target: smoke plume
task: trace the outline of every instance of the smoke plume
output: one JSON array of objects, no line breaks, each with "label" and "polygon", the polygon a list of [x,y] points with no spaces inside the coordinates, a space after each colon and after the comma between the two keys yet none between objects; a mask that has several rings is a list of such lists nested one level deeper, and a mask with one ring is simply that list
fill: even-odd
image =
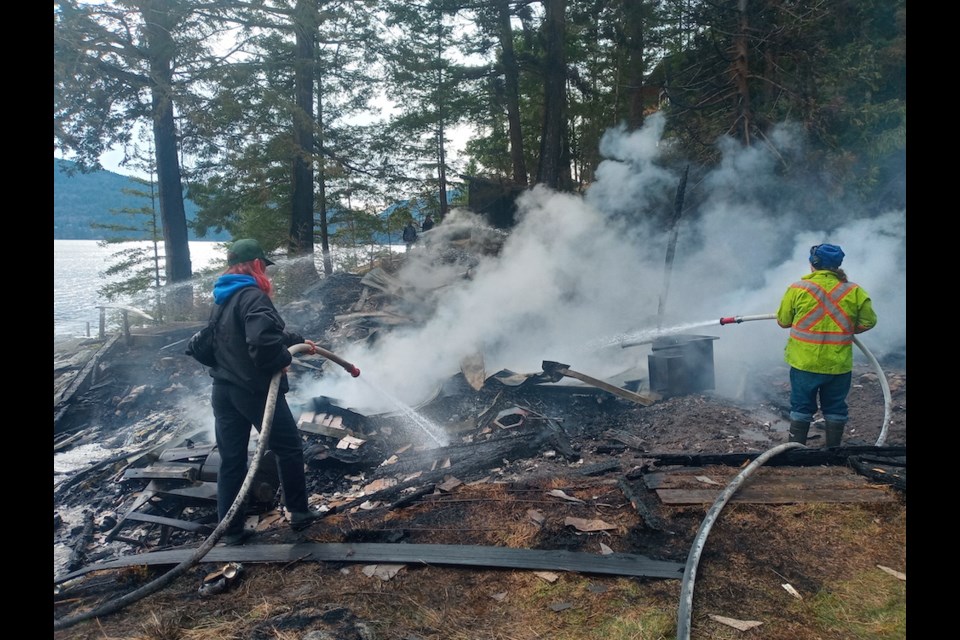
[{"label": "smoke plume", "polygon": [[[859,338],[878,360],[889,354],[906,355],[905,254],[905,209],[869,213],[832,203],[827,194],[811,194],[809,188],[780,177],[779,167],[803,151],[802,139],[787,125],[772,134],[771,145],[748,148],[721,139],[722,163],[686,186],[689,201],[696,202],[696,212],[684,212],[676,228],[675,260],[668,272],[664,263],[672,232],[649,221],[671,209],[682,173],[664,162],[664,116],[657,114],[638,130],[611,129],[600,143],[604,158],[585,196],[559,193],[537,186],[517,199],[517,224],[507,236],[498,257],[483,257],[467,278],[432,291],[437,309],[421,327],[393,331],[370,347],[356,344],[340,355],[359,366],[368,384],[359,384],[345,375],[328,375],[315,386],[300,392],[308,396],[328,395],[359,411],[390,410],[376,394],[378,388],[413,406],[430,397],[444,381],[458,372],[461,357],[480,352],[488,376],[505,368],[520,373],[538,373],[544,360],[561,361],[572,369],[603,379],[634,371],[645,374],[649,346],[622,348],[620,343],[678,331],[718,337],[713,341],[717,394],[741,394],[749,373],[781,364],[787,335],[772,319],[720,327],[721,316],[774,314],[787,287],[809,271],[809,247],[826,242],[842,245],[845,252],[844,271],[870,294],[879,318],[877,327]],[[399,278],[422,283],[428,272],[413,250]],[[485,226],[480,217],[461,209],[434,231],[453,224]],[[827,221],[811,225],[810,200],[819,201],[817,220]]]}]

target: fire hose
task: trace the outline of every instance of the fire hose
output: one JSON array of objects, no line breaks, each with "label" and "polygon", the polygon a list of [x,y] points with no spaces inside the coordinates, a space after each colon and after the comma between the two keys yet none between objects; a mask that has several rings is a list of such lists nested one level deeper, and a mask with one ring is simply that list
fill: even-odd
[{"label": "fire hose", "polygon": [[678,613],[677,640],[690,640],[690,623],[692,611],[693,590],[699,559],[704,547],[707,536],[721,510],[747,478],[758,469],[770,458],[786,450],[806,447],[800,443],[788,442],[777,446],[763,453],[741,471],[721,493],[709,510],[699,529],[689,553],[681,584],[681,595]]},{"label": "fire hose", "polygon": [[[875,446],[883,446],[886,440],[890,417],[892,400],[888,382],[884,373],[879,363],[875,357],[859,339],[857,335],[853,335],[853,341],[866,357],[876,372],[882,391],[884,399],[884,413],[883,422],[880,434]],[[760,314],[762,315],[721,317],[719,322],[721,326],[748,321],[776,319],[776,314]]]},{"label": "fire hose", "polygon": [[[196,564],[214,547],[237,516],[252,486],[268,443],[283,371],[274,374],[269,387],[256,450],[238,494],[225,516],[209,536],[192,555],[165,574],[120,598],[109,602],[101,607],[70,618],[64,618],[54,621],[54,630],[64,629],[83,621],[111,614],[163,588]],[[344,368],[352,377],[360,376],[360,370],[354,365],[324,349],[311,344],[301,343],[288,348],[292,355],[311,350],[320,354]]]}]

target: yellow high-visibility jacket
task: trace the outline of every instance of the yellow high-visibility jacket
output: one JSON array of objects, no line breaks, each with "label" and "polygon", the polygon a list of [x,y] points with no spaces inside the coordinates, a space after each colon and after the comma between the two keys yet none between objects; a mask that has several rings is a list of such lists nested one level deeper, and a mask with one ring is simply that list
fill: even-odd
[{"label": "yellow high-visibility jacket", "polygon": [[827,270],[818,270],[804,276],[788,288],[781,302],[777,315],[778,325],[791,330],[785,349],[785,360],[791,367],[812,373],[841,374],[853,369],[853,335],[873,328],[878,320],[869,296],[857,283],[842,282],[834,272]]}]

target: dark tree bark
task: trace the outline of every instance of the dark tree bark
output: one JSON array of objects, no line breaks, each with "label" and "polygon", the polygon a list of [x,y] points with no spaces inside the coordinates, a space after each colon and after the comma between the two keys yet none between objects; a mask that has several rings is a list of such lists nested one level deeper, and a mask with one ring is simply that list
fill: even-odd
[{"label": "dark tree bark", "polygon": [[[437,135],[438,155],[438,182],[439,220],[443,221],[448,211],[447,193],[445,141],[445,118],[444,105],[442,97],[437,100],[438,118],[438,131]],[[439,5],[437,11],[437,57],[438,63],[443,57],[444,38],[443,27],[443,14]],[[438,64],[437,87],[437,95],[442,96],[445,89],[443,65]]]},{"label": "dark tree bark", "polygon": [[447,215],[449,208],[447,197],[447,183],[445,167],[446,160],[444,138],[445,132],[442,114],[438,126],[438,173],[439,191],[438,195],[439,203],[439,218],[441,222]]},{"label": "dark tree bark", "polygon": [[514,182],[525,186],[528,182],[520,117],[519,94],[519,71],[513,45],[513,34],[508,0],[500,0],[498,4],[500,27],[501,56],[505,81],[505,93],[509,130],[510,151]]},{"label": "dark tree bark", "polygon": [[738,21],[739,29],[733,43],[733,60],[731,73],[735,87],[735,91],[733,96],[735,120],[734,125],[734,135],[746,146],[751,146],[751,131],[753,124],[753,119],[748,81],[749,75],[748,50],[749,46],[748,37],[749,23],[746,10],[747,0],[738,0]]},{"label": "dark tree bark", "polygon": [[156,153],[159,203],[163,227],[163,234],[166,256],[165,272],[168,284],[190,280],[192,274],[178,150],[179,146],[174,117],[172,63],[175,47],[171,34],[174,28],[174,21],[163,3],[144,2],[142,8],[145,24],[148,53],[152,82],[150,87],[153,117],[153,130]]},{"label": "dark tree bark", "polygon": [[333,274],[332,261],[329,246],[329,238],[326,199],[326,183],[324,137],[324,91],[321,70],[317,68],[317,121],[319,136],[317,141],[318,159],[318,177],[319,213],[320,219],[319,224],[324,273],[328,276]]},{"label": "dark tree bark", "polygon": [[645,80],[644,44],[645,28],[643,17],[643,5],[639,2],[626,2],[624,6],[625,18],[624,30],[626,51],[626,81],[629,88],[627,101],[628,105],[627,125],[629,129],[639,129],[644,123],[644,93],[643,89]]},{"label": "dark tree bark", "polygon": [[566,0],[545,0],[546,10],[544,24],[546,51],[543,67],[544,73],[544,113],[540,145],[540,153],[537,183],[543,184],[557,190],[569,190],[571,182],[565,120],[566,112],[566,75],[564,49],[565,43],[565,14]]},{"label": "dark tree bark", "polygon": [[317,28],[316,5],[306,0],[298,0],[295,8],[294,27],[296,46],[294,72],[296,109],[293,118],[294,152],[292,174],[292,204],[290,234],[288,247],[290,255],[312,254],[314,250],[314,225],[313,216],[314,202],[313,179],[314,125],[313,114],[314,84],[314,44]]}]

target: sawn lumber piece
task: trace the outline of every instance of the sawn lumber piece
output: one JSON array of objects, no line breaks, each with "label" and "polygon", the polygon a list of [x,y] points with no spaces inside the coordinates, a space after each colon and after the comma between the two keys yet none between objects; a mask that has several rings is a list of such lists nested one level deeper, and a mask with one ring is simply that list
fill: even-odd
[{"label": "sawn lumber piece", "polygon": [[[882,489],[861,488],[857,489],[801,489],[786,487],[778,488],[766,487],[745,487],[733,495],[729,502],[765,504],[822,503],[872,503],[893,501],[894,497]],[[698,489],[657,489],[657,493],[663,503],[673,505],[708,504],[715,502],[720,495],[720,490]]]},{"label": "sawn lumber piece", "polygon": [[[825,449],[819,448],[805,448],[787,450],[767,460],[766,466],[779,466],[784,465],[793,466],[846,465],[850,457],[855,455],[906,456],[906,447],[847,446],[842,446]],[[692,454],[645,452],[643,455],[644,459],[654,461],[661,467],[670,465],[689,466],[725,465],[738,467],[751,462],[762,454],[758,452],[744,453],[712,453]]]},{"label": "sawn lumber piece", "polygon": [[[390,563],[565,571],[583,573],[673,579],[682,579],[684,564],[657,560],[640,555],[619,553],[605,555],[555,550],[542,550],[464,545],[364,543],[300,543],[235,546],[215,546],[201,559],[203,563],[239,562],[246,563],[287,563],[297,561],[367,563]],[[90,572],[133,566],[176,565],[187,559],[196,551],[192,547],[133,555],[86,567],[54,579],[56,584],[70,580]]]}]

